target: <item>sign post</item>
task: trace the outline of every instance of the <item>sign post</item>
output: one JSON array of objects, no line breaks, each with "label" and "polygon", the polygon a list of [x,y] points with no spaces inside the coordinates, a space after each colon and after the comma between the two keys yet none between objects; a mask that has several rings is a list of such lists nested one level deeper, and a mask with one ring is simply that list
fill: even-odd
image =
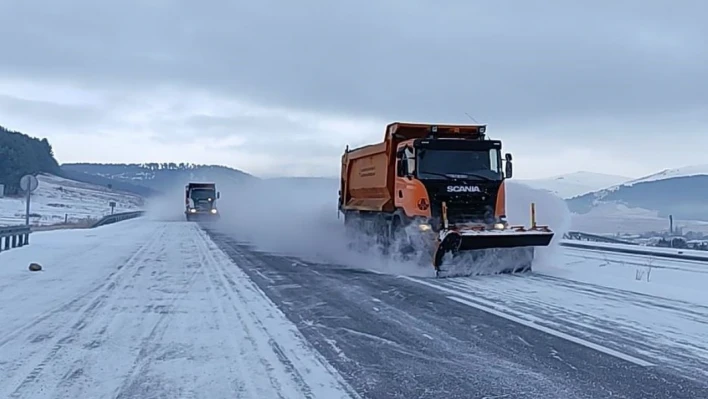
[{"label": "sign post", "polygon": [[26,207],[25,224],[29,227],[30,205],[30,201],[31,193],[38,188],[38,179],[34,175],[28,174],[22,177],[20,181],[20,188],[26,192]]},{"label": "sign post", "polygon": [[116,202],[115,201],[111,201],[110,200],[109,205],[111,209],[111,215],[115,214],[114,213],[114,210],[116,206]]}]

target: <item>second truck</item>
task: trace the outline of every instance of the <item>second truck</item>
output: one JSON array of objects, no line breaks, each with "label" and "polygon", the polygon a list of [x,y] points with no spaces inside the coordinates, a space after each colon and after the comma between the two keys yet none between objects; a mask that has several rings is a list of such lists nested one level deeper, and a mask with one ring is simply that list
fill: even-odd
[{"label": "second truck", "polygon": [[516,248],[521,253],[504,260],[502,272],[509,272],[530,270],[535,247],[549,245],[554,234],[548,227],[535,224],[535,205],[530,204],[532,221],[529,227],[509,225],[506,218],[506,199],[505,180],[512,177],[512,158],[509,153],[502,157],[502,142],[487,138],[485,125],[445,125],[402,123],[398,122],[387,125],[383,142],[354,149],[347,148],[341,159],[341,175],[338,210],[343,213],[347,229],[375,235],[386,251],[396,241],[405,240],[410,243],[410,231],[414,232],[430,244],[430,256],[436,275],[440,276],[444,259],[449,252],[454,256],[465,252],[501,248]]},{"label": "second truck", "polygon": [[204,220],[212,220],[219,219],[220,215],[216,205],[217,199],[220,199],[220,193],[216,191],[216,183],[188,183],[185,187],[185,214],[187,221]]}]

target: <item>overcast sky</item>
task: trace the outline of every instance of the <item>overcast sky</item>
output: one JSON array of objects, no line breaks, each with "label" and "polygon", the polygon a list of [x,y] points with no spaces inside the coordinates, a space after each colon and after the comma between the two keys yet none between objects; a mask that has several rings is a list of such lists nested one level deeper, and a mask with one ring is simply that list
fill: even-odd
[{"label": "overcast sky", "polygon": [[0,125],[51,140],[59,162],[190,162],[228,165],[259,175],[337,175],[342,148],[380,141],[388,121],[468,123],[467,113],[488,127],[491,136],[504,140],[506,149],[514,154],[516,177],[531,178],[583,170],[637,177],[660,169],[708,162],[708,2],[699,0],[520,1],[430,0],[322,1],[156,0],[5,0],[0,2]]}]

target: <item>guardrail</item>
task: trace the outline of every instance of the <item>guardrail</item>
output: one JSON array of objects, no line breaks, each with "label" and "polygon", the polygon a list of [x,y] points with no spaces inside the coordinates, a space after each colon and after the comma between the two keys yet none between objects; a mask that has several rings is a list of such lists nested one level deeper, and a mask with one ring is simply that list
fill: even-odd
[{"label": "guardrail", "polygon": [[110,215],[105,216],[99,220],[94,223],[91,228],[101,227],[100,226],[111,224],[122,221],[135,218],[140,217],[144,215],[145,211],[134,211],[132,212],[128,212],[118,213]]},{"label": "guardrail", "polygon": [[618,239],[611,237],[577,231],[569,231],[564,234],[563,238],[568,239],[582,241],[588,241],[608,243],[617,244],[634,245],[638,245],[638,244],[631,242]]},{"label": "guardrail", "polygon": [[29,244],[29,237],[31,230],[29,226],[22,225],[20,226],[12,226],[0,227],[0,252],[27,245]]},{"label": "guardrail", "polygon": [[[0,226],[0,252],[9,250],[15,248],[25,246],[29,244],[29,237],[32,232],[32,228],[29,226],[22,225],[20,226]],[[122,221],[139,217],[144,215],[145,211],[135,211],[131,212],[118,213],[105,216],[89,227],[94,228]]]},{"label": "guardrail", "polygon": [[593,250],[606,252],[619,253],[659,257],[671,259],[697,261],[708,263],[708,251],[705,255],[694,253],[700,251],[693,251],[686,253],[689,250],[665,248],[661,247],[645,247],[637,245],[633,245],[626,247],[610,246],[599,243],[592,243],[585,241],[564,240],[560,242],[560,246],[575,248]]}]

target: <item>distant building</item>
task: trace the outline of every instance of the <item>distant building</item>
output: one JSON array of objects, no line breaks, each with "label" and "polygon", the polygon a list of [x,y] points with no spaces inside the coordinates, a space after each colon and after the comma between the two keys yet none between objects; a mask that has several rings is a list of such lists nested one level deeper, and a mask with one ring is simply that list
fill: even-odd
[{"label": "distant building", "polygon": [[690,240],[686,243],[688,247],[688,248],[696,250],[708,250],[708,240]]}]

